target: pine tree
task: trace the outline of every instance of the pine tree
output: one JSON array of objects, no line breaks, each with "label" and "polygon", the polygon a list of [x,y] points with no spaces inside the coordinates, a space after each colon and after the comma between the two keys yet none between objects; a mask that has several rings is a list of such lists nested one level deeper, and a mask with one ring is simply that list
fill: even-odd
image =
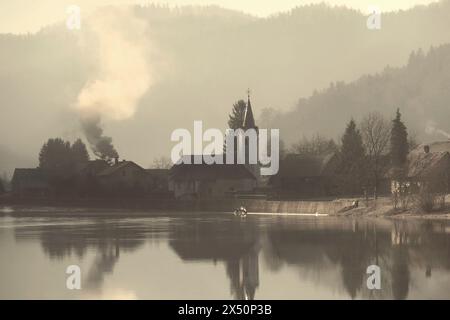
[{"label": "pine tree", "polygon": [[400,168],[404,166],[406,162],[409,149],[408,144],[408,139],[407,128],[401,120],[401,114],[398,108],[397,110],[396,115],[392,122],[392,125],[390,141],[390,153],[391,163],[393,167]]},{"label": "pine tree", "polygon": [[68,174],[72,168],[73,161],[72,160],[72,154],[71,150],[70,143],[65,141],[60,138],[56,138],[54,139],[49,139],[42,147],[39,154],[39,167],[45,171],[49,175],[53,177],[56,176],[63,176]]},{"label": "pine tree", "polygon": [[77,139],[71,146],[72,160],[75,163],[80,163],[87,162],[90,160],[86,145],[85,145],[81,139]]},{"label": "pine tree", "polygon": [[[246,106],[247,106],[244,100],[240,100],[235,103],[234,103],[232,111],[230,115],[229,116],[228,124],[229,128],[235,130],[239,129],[243,129],[243,125],[245,114]],[[238,139],[234,138],[234,146],[235,152],[237,149],[237,140]],[[223,148],[223,152],[226,153],[226,141],[224,141]]]},{"label": "pine tree", "polygon": [[244,100],[238,100],[233,106],[232,112],[229,116],[228,124],[230,129],[234,129],[235,130],[243,127],[244,115],[245,117],[246,104]]},{"label": "pine tree", "polygon": [[322,156],[330,154],[336,152],[338,149],[338,147],[333,139],[329,139],[317,134],[310,138],[304,137],[297,143],[293,145],[292,149],[295,153],[304,155],[313,156]]},{"label": "pine tree", "polygon": [[342,145],[340,151],[340,166],[338,170],[342,179],[341,184],[342,182],[341,190],[347,194],[361,194],[364,175],[364,168],[365,150],[363,144],[361,133],[357,128],[355,121],[351,119],[346,128],[343,136],[342,137]]},{"label": "pine tree", "polygon": [[3,182],[2,178],[0,178],[0,194],[4,193],[5,191],[4,183]]},{"label": "pine tree", "polygon": [[362,138],[360,131],[357,129],[355,121],[351,119],[347,126],[344,134],[342,138],[341,157],[341,164],[342,173],[351,174],[355,169],[355,168],[360,166],[365,154],[364,149]]}]

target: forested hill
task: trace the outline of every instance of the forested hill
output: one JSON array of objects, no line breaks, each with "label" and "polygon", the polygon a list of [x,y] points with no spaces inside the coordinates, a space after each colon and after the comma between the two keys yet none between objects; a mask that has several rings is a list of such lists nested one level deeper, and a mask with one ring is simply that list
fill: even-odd
[{"label": "forested hill", "polygon": [[[323,93],[300,102],[295,110],[278,119],[288,139],[312,132],[322,132],[332,135],[339,132],[350,115],[356,116],[376,107],[391,112],[397,106],[405,109],[405,117],[418,125],[429,115],[437,121],[443,121],[443,115],[427,109],[442,110],[448,83],[442,82],[446,66],[434,66],[444,59],[446,49],[437,50],[422,62],[418,61],[403,69],[389,70],[378,76],[368,77],[347,86],[339,85],[324,91],[331,81],[351,82],[366,74],[374,74],[387,66],[402,67],[413,50],[450,43],[450,0],[444,0],[437,4],[416,7],[410,10],[383,14],[381,31],[367,30],[365,14],[348,8],[322,5],[305,6],[267,18],[257,18],[242,13],[215,7],[170,9],[152,6],[133,8],[134,15],[147,25],[147,34],[129,34],[131,38],[144,37],[139,43],[149,43],[149,51],[156,53],[147,57],[152,84],[140,101],[135,116],[125,121],[105,121],[105,134],[112,136],[116,148],[122,156],[146,166],[157,156],[168,155],[172,146],[169,134],[176,128],[191,128],[194,120],[203,120],[205,127],[225,128],[232,103],[245,97],[247,88],[251,87],[253,108],[257,118],[266,107],[285,111],[294,107],[299,98],[310,96],[315,89]],[[37,34],[23,35],[0,35],[0,144],[23,159],[35,159],[26,165],[36,165],[39,148],[49,137],[60,137],[73,140],[80,135],[79,124],[72,107],[80,91],[95,73],[99,59],[95,54],[96,46],[82,46],[84,40],[92,39],[87,26],[93,17],[83,17],[82,29],[77,32],[69,32],[63,23],[47,27]],[[114,22],[115,30],[132,30],[131,19],[118,15]],[[15,166],[14,160],[3,154],[1,170]],[[109,8],[98,9],[95,17],[101,17]],[[133,85],[134,75],[129,73],[129,81]],[[430,80],[420,78],[424,72]]]},{"label": "forested hill", "polygon": [[315,92],[311,97],[300,100],[294,110],[286,113],[268,113],[263,121],[268,122],[274,127],[282,128],[282,134],[288,144],[298,138],[300,133],[319,133],[326,136],[333,137],[339,136],[350,118],[360,119],[366,113],[372,111],[379,111],[391,119],[394,115],[396,108],[400,108],[403,118],[410,129],[422,141],[450,138],[450,134],[444,134],[450,130],[450,45],[443,45],[436,48],[432,48],[426,53],[419,49],[410,55],[407,65],[400,68],[392,68],[388,67],[378,74],[363,76],[359,80],[345,84],[341,82],[333,83],[326,89]]}]

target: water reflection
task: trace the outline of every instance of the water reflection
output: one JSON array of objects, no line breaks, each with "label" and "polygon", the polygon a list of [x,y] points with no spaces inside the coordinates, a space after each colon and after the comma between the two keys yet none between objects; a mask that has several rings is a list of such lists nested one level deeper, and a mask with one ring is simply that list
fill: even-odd
[{"label": "water reflection", "polygon": [[171,248],[184,260],[200,260],[224,261],[226,268],[226,273],[230,280],[230,292],[232,297],[236,299],[254,299],[256,290],[259,284],[259,264],[258,257],[260,249],[259,236],[260,232],[255,223],[238,219],[233,220],[225,220],[220,223],[214,221],[194,220],[187,223],[172,230],[170,244]]},{"label": "water reflection", "polygon": [[[304,288],[310,282],[321,291],[334,291],[336,298],[397,299],[421,297],[423,285],[436,298],[450,298],[450,243],[449,224],[445,222],[370,221],[343,219],[260,218],[252,217],[245,219],[212,215],[207,217],[126,219],[86,219],[85,224],[74,219],[61,224],[40,224],[24,227],[17,223],[14,229],[16,242],[39,240],[42,250],[49,259],[57,261],[67,258],[83,260],[88,251],[95,254],[86,273],[84,288],[92,292],[101,291],[106,278],[112,275],[123,254],[139,255],[160,243],[166,244],[188,271],[189,263],[223,265],[229,285],[229,297],[236,299],[248,299],[273,297],[276,292],[282,294],[284,289]],[[380,266],[382,273],[382,290],[368,290],[366,284],[368,266],[374,264]],[[161,274],[160,277],[167,277],[168,291],[178,292],[183,284],[172,280],[172,274]],[[442,290],[426,283],[437,277],[437,283],[444,284]],[[272,280],[281,275],[288,275],[288,281],[278,282]],[[213,283],[219,275],[215,274],[205,275]],[[312,291],[303,297],[314,298],[318,295]],[[144,266],[135,266],[129,273],[133,273]],[[288,296],[295,300],[299,296]],[[148,242],[151,246],[144,246]]]}]

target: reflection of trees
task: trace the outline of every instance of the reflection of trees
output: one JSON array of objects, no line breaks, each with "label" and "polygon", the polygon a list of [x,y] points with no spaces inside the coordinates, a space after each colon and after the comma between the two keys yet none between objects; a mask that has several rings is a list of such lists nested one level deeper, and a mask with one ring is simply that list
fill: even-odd
[{"label": "reflection of trees", "polygon": [[[427,223],[396,222],[382,228],[374,222],[356,221],[347,224],[345,220],[341,220],[334,223],[325,224],[281,225],[271,228],[268,233],[268,237],[270,244],[267,248],[270,256],[266,259],[274,259],[279,261],[272,263],[278,270],[283,263],[296,265],[318,272],[326,265],[327,261],[340,266],[343,286],[352,299],[359,295],[368,298],[386,298],[390,296],[396,299],[402,299],[407,298],[411,279],[410,272],[410,266],[422,267],[427,275],[431,276],[431,266],[438,264],[448,268],[449,262],[450,237],[446,234],[437,230],[436,223],[432,227]],[[382,290],[368,290],[366,286],[367,275],[366,270],[370,264],[375,264],[381,267]]]},{"label": "reflection of trees", "polygon": [[226,271],[230,281],[230,287],[231,295],[236,299],[254,299],[256,290],[259,285],[259,261],[258,257],[260,248],[257,234],[258,230],[250,217],[243,221],[237,218],[224,221],[198,220],[198,219],[187,221],[173,229],[171,236],[170,245],[177,254],[184,260],[190,260],[199,261],[204,260],[221,261],[225,262]]},{"label": "reflection of trees", "polygon": [[370,265],[371,256],[373,256],[371,243],[373,239],[370,238],[369,234],[364,233],[357,229],[355,232],[348,232],[339,235],[340,239],[333,244],[335,244],[328,253],[328,255],[336,255],[333,253],[338,253],[338,256],[332,257],[341,263],[342,271],[342,278],[344,286],[352,299],[356,298],[357,294],[361,289],[365,279],[367,266]]},{"label": "reflection of trees", "polygon": [[[412,268],[419,268],[429,277],[433,276],[432,268],[450,268],[450,236],[448,232],[448,223],[434,222],[407,222],[401,221],[384,223],[342,219],[337,220],[317,219],[313,223],[292,219],[269,220],[262,229],[259,219],[250,216],[243,220],[234,217],[178,219],[169,226],[169,244],[179,257],[186,261],[220,261],[224,263],[230,283],[231,296],[237,299],[254,299],[259,286],[259,261],[263,260],[271,272],[282,272],[284,265],[292,265],[319,275],[314,281],[324,281],[320,275],[322,271],[339,270],[338,281],[329,283],[329,287],[341,284],[350,298],[407,298],[411,287]],[[52,259],[61,259],[72,256],[83,258],[88,250],[95,249],[96,255],[86,274],[86,288],[95,289],[101,288],[105,275],[113,272],[122,252],[136,250],[146,238],[166,236],[167,226],[161,229],[156,225],[143,223],[136,220],[122,221],[104,219],[90,220],[86,219],[75,224],[44,225],[15,229],[16,239],[38,236],[44,252]],[[380,265],[383,290],[368,290],[366,286],[366,268],[372,264]]]},{"label": "reflection of trees", "polygon": [[392,279],[392,291],[394,299],[406,299],[408,295],[410,279],[410,274],[408,262],[408,252],[406,247],[404,245],[393,248],[392,257],[393,261],[392,266],[392,273],[391,271]]},{"label": "reflection of trees", "polygon": [[62,224],[37,226],[26,228],[16,228],[15,233],[17,239],[27,238],[31,233],[40,237],[43,252],[48,255],[51,259],[62,259],[74,255],[80,259],[84,257],[89,248],[96,250],[96,256],[87,274],[86,288],[95,289],[101,288],[105,274],[112,273],[115,265],[118,261],[121,251],[134,251],[144,243],[146,230],[143,226],[136,224],[130,224],[123,222],[118,223],[104,219],[91,220],[86,223]]},{"label": "reflection of trees", "polygon": [[[267,225],[264,232],[249,218],[245,221],[231,219],[218,222],[213,220],[197,220],[187,221],[172,230],[170,245],[183,260],[202,261],[224,261],[230,282],[232,296],[237,299],[252,299],[259,284],[259,247],[269,270],[273,272],[281,271],[284,265],[295,265],[319,275],[314,281],[322,281],[321,272],[328,272],[330,267],[338,267],[340,271],[340,279],[349,297],[353,299],[358,297],[375,299],[386,298],[404,299],[408,296],[411,278],[410,266],[423,268],[429,274],[431,266],[444,266],[448,268],[449,260],[449,236],[436,229],[436,223],[431,228],[427,223],[395,222],[378,223],[362,220],[327,220],[310,223],[281,220]],[[382,283],[381,290],[369,290],[366,285],[368,276],[367,267],[373,264],[380,266]],[[329,286],[335,286],[339,282],[333,282]]]},{"label": "reflection of trees", "polygon": [[427,221],[419,223],[408,223],[404,221],[398,221],[394,223],[392,230],[392,289],[394,298],[399,299],[405,299],[408,295],[410,284],[410,266],[420,267],[427,278],[432,277],[432,268],[441,268],[450,269],[450,237],[448,233],[448,223],[445,222]]},{"label": "reflection of trees", "polygon": [[269,232],[269,238],[272,244],[273,250],[278,258],[283,260],[289,264],[295,264],[319,272],[327,265],[326,262],[340,266],[343,285],[351,298],[355,298],[365,283],[367,266],[374,263],[375,258],[380,254],[380,247],[388,246],[389,240],[389,235],[385,233],[380,234],[374,233],[368,224],[355,222],[347,224],[341,222],[333,226],[310,225],[300,226],[291,226],[273,230]]},{"label": "reflection of trees", "polygon": [[112,273],[115,265],[118,261],[120,256],[120,246],[117,240],[113,243],[102,245],[91,267],[88,272],[87,279],[87,287],[92,289],[96,289],[100,288],[104,280],[104,276],[108,273]]}]

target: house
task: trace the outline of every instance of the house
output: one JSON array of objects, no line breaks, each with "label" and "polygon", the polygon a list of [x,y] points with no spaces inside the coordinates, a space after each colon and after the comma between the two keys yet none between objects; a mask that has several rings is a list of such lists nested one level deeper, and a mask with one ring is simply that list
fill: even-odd
[{"label": "house", "polygon": [[336,153],[332,153],[322,156],[314,156],[298,154],[288,154],[280,163],[280,169],[277,175],[273,176],[269,179],[269,184],[274,190],[277,196],[285,197],[300,198],[320,197],[324,196],[335,195],[337,187],[334,182],[334,177],[335,171],[338,165],[338,157]]},{"label": "house", "polygon": [[45,175],[40,168],[26,168],[28,169],[17,168],[14,172],[13,177],[11,182],[13,195],[20,197],[29,196],[37,197],[41,197],[48,196],[51,190],[47,179]]},{"label": "house", "polygon": [[72,177],[72,181],[75,188],[76,192],[79,196],[89,196],[98,195],[102,193],[101,187],[97,178],[97,175],[101,172],[110,167],[110,166],[106,161],[102,160],[93,160],[77,164],[74,172]]},{"label": "house", "polygon": [[[169,170],[165,169],[152,169],[146,170],[132,161],[120,161],[117,159],[112,165],[103,160],[95,160],[78,163],[72,171],[68,172],[64,182],[65,190],[62,194],[73,196],[102,196],[120,193],[121,195],[128,196],[156,194],[160,196],[170,196],[168,189],[168,180]],[[45,172],[40,169],[16,169],[12,180],[13,186],[13,194],[20,196],[26,195],[35,196],[45,196],[49,194],[50,188],[49,177]],[[58,187],[54,187],[52,191],[60,191]]]},{"label": "house", "polygon": [[97,159],[98,160],[93,160],[81,163],[76,166],[76,171],[75,175],[78,180],[87,180],[96,176],[101,172],[106,169],[110,167],[110,166],[105,160],[101,160]]},{"label": "house", "polygon": [[[176,164],[170,169],[169,178],[169,190],[173,191],[175,198],[179,199],[216,198],[222,198],[232,193],[241,192],[251,192],[256,186],[256,178],[248,168],[242,164],[206,164],[203,160],[203,156],[186,156],[183,158],[190,157],[190,165],[184,161],[180,164]],[[201,164],[195,164],[194,157],[201,157]]]},{"label": "house", "polygon": [[[406,177],[406,182],[410,185],[418,187],[427,183],[433,183],[435,188],[441,189],[441,191],[448,193],[450,184],[450,141],[446,142],[438,142],[422,145],[410,152],[407,159]],[[399,190],[400,184],[398,180],[393,180],[391,184],[391,191],[394,193]]]},{"label": "house", "polygon": [[438,141],[419,145],[418,147],[411,151],[411,153],[419,153],[428,152],[432,153],[437,152],[449,152],[450,154],[450,140],[446,140],[444,141]]},{"label": "house", "polygon": [[169,190],[169,169],[147,169],[144,171],[146,171],[148,182],[148,191],[153,193],[154,192],[158,193],[163,192],[168,192]]},{"label": "house", "polygon": [[96,177],[102,189],[107,193],[120,193],[125,195],[141,194],[145,193],[148,188],[148,178],[146,170],[141,167],[132,161],[118,161],[117,158],[114,164],[97,173]]}]

